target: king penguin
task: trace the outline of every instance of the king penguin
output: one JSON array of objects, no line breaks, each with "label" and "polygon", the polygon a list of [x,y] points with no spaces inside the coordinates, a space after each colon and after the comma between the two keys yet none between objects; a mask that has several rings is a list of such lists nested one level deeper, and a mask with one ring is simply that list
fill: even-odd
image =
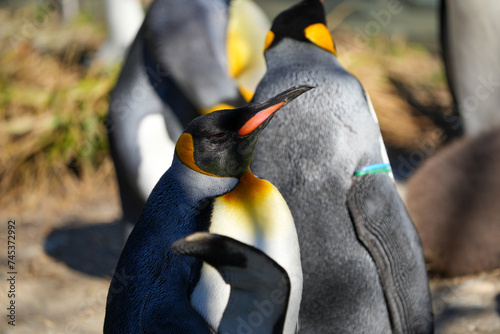
[{"label": "king penguin", "polygon": [[104,0],[105,8],[107,31],[108,38],[105,43],[101,45],[95,60],[107,64],[115,63],[123,60],[125,54],[135,37],[144,19],[144,11],[140,0]]},{"label": "king penguin", "polygon": [[289,276],[283,268],[268,256],[256,248],[224,236],[211,234],[204,232],[197,232],[175,242],[171,247],[176,253],[193,256],[208,263],[216,269],[227,284],[231,285],[231,291],[229,299],[219,326],[218,333],[238,333],[242,332],[249,333],[255,332],[262,333],[283,333],[291,286]]},{"label": "king penguin", "polygon": [[304,279],[303,294],[299,320],[301,333],[426,333],[434,331],[427,275],[419,237],[396,190],[376,117],[369,98],[359,81],[344,69],[337,60],[335,45],[326,25],[324,9],[320,0],[305,0],[278,15],[274,21],[266,39],[265,52],[267,71],[257,88],[253,102],[263,101],[292,83],[317,87],[294,104],[284,107],[285,112],[278,114],[260,138],[255,150],[251,166],[252,170],[275,185],[288,203],[294,219],[299,239]]},{"label": "king penguin", "polygon": [[500,50],[500,21],[498,17],[500,10],[500,2],[496,0],[473,1],[465,0],[441,0],[441,41],[446,72],[451,92],[454,98],[457,110],[461,117],[465,134],[469,136],[475,136],[489,131],[500,126],[500,113],[498,109],[500,102],[500,62],[499,58]]},{"label": "king penguin", "polygon": [[[264,61],[251,64],[247,61],[229,62],[226,47],[228,20],[230,12],[229,0],[156,0],[151,4],[146,17],[130,49],[116,85],[111,93],[107,125],[111,154],[116,170],[125,225],[129,231],[137,220],[146,200],[157,181],[169,167],[177,139],[187,124],[201,113],[206,113],[216,109],[229,108],[246,104],[244,94],[250,99],[258,80],[245,80],[245,87],[240,90],[232,75],[251,72],[260,66],[259,73],[265,73]],[[240,41],[247,51],[237,54],[250,55],[255,43]],[[258,47],[261,51],[264,36]],[[236,31],[244,27],[236,24]],[[235,0],[236,4],[249,1]],[[231,41],[240,39],[232,37]]]},{"label": "king penguin", "polygon": [[230,296],[230,288],[213,268],[195,259],[175,254],[170,249],[173,242],[195,232],[204,231],[229,237],[257,248],[278,263],[288,274],[291,286],[284,327],[284,333],[293,333],[296,329],[302,288],[302,274],[298,241],[293,219],[286,203],[275,187],[270,183],[254,176],[249,168],[254,148],[260,133],[277,110],[312,87],[306,86],[296,86],[261,103],[249,104],[237,109],[222,110],[201,116],[192,121],[178,139],[172,165],[155,186],[137,222],[124,247],[109,289],[104,328],[105,333],[167,332],[172,333],[207,333],[211,330],[217,331]]}]

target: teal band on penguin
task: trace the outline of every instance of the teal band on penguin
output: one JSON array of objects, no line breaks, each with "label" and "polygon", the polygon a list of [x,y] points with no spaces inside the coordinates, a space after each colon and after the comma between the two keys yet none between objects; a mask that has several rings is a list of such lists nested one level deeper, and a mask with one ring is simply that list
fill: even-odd
[{"label": "teal band on penguin", "polygon": [[386,163],[379,163],[377,164],[369,165],[364,167],[360,169],[355,172],[355,176],[360,176],[378,173],[388,173],[392,172],[392,170],[390,164]]}]

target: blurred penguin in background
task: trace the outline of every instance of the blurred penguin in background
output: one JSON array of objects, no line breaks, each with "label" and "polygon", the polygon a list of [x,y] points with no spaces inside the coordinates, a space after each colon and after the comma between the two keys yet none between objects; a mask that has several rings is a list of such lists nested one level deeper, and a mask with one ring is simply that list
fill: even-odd
[{"label": "blurred penguin in background", "polygon": [[475,136],[488,131],[500,125],[500,21],[498,17],[500,13],[500,1],[494,0],[471,1],[467,0],[441,0],[441,35],[444,59],[449,85],[464,126],[465,134],[471,136]]},{"label": "blurred penguin in background", "polygon": [[[252,31],[259,31],[257,24],[264,24],[264,17],[257,7],[247,0],[230,0],[157,0],[152,3],[142,26],[130,49],[118,81],[111,94],[107,124],[111,153],[116,169],[123,212],[123,220],[128,231],[137,220],[147,198],[159,178],[170,166],[176,140],[186,125],[197,116],[216,109],[237,107],[246,102],[244,95],[250,100],[258,80],[265,70],[262,53],[256,55],[255,49],[262,50],[265,35],[262,31],[260,39],[253,36]],[[241,90],[234,77],[242,77]],[[241,19],[233,23],[231,16]],[[253,21],[249,15],[254,15],[258,18]],[[241,10],[247,10],[246,15],[240,14]],[[266,25],[259,30],[268,30]],[[255,57],[262,57],[260,63]]]},{"label": "blurred penguin in background", "polygon": [[266,35],[270,27],[270,23],[267,17],[261,9],[252,0],[232,0],[230,3],[230,15],[227,30],[227,55],[229,64],[230,74],[236,81],[240,90],[247,101],[250,101],[258,84],[264,75],[266,70],[265,59],[263,53],[263,47]]},{"label": "blurred penguin in background", "polygon": [[360,82],[343,68],[337,59],[335,45],[326,25],[324,9],[320,0],[304,0],[277,16],[266,39],[265,52],[267,71],[257,88],[253,102],[263,101],[293,83],[315,86],[314,90],[284,109],[261,135],[255,151],[251,166],[254,173],[272,182],[282,193],[293,215],[299,238],[304,279],[304,287],[299,319],[300,333],[429,333],[433,331],[433,321],[427,276],[419,237],[395,188],[377,120],[369,98]]},{"label": "blurred penguin in background", "polygon": [[421,166],[408,181],[406,203],[421,237],[427,266],[431,272],[444,276],[454,276],[471,274],[500,267],[500,244],[497,237],[500,232],[500,212],[497,198],[500,184],[497,171],[500,166],[500,52],[500,2],[495,0],[476,1],[458,0],[442,0],[441,5],[441,34],[444,59],[449,85],[465,131],[465,136],[438,151]]},{"label": "blurred penguin in background", "polygon": [[80,7],[79,4],[79,0],[64,0],[66,1],[62,1],[58,2],[58,9],[61,20],[65,22],[72,21],[79,12]]},{"label": "blurred penguin in background", "polygon": [[106,41],[101,47],[96,56],[97,60],[107,64],[122,61],[124,58],[127,50],[133,41],[144,19],[144,12],[140,0],[105,0],[105,11],[108,37]]}]

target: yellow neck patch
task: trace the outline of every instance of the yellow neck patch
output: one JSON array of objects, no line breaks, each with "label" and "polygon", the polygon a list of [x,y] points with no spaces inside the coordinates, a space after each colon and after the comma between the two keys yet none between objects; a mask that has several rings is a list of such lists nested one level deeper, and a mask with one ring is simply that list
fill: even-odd
[{"label": "yellow neck patch", "polygon": [[252,203],[250,202],[260,201],[265,195],[273,187],[268,181],[260,179],[254,176],[252,172],[248,171],[241,176],[238,185],[234,189],[234,190],[224,195],[225,200],[229,202],[240,201],[240,200],[246,203]]},{"label": "yellow neck patch", "polygon": [[210,113],[217,110],[230,109],[235,109],[235,107],[224,103],[220,103],[222,104],[218,104],[210,108],[206,109],[202,109],[200,112],[202,115]]},{"label": "yellow neck patch", "polygon": [[280,193],[270,182],[257,178],[249,171],[241,176],[238,184],[232,191],[217,198],[214,205],[212,224],[209,230],[210,232],[229,236],[250,244],[255,244],[256,239],[263,239],[274,238],[288,230],[293,225],[293,221],[287,205]]},{"label": "yellow neck patch", "polygon": [[333,39],[328,29],[324,24],[320,23],[316,23],[309,26],[304,30],[305,37],[310,41],[316,45],[332,53],[336,56],[337,55]]},{"label": "yellow neck patch", "polygon": [[269,31],[266,36],[265,40],[264,51],[267,50],[272,43],[275,37],[275,34],[271,31]]},{"label": "yellow neck patch", "polygon": [[206,172],[202,170],[195,164],[194,157],[194,150],[193,139],[190,133],[182,133],[177,142],[175,151],[178,157],[181,161],[183,163],[187,166],[193,170],[206,175],[217,177],[219,176]]}]

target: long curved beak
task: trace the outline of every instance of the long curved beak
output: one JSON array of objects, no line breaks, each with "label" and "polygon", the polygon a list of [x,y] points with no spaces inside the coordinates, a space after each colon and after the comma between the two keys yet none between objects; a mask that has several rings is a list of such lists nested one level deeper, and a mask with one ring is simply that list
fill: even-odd
[{"label": "long curved beak", "polygon": [[244,136],[248,135],[254,131],[258,128],[271,117],[274,113],[280,109],[289,102],[293,100],[304,93],[313,88],[315,88],[311,86],[302,85],[298,86],[295,86],[283,92],[276,96],[256,105],[256,114],[251,117],[239,130],[238,133],[240,136]]}]

